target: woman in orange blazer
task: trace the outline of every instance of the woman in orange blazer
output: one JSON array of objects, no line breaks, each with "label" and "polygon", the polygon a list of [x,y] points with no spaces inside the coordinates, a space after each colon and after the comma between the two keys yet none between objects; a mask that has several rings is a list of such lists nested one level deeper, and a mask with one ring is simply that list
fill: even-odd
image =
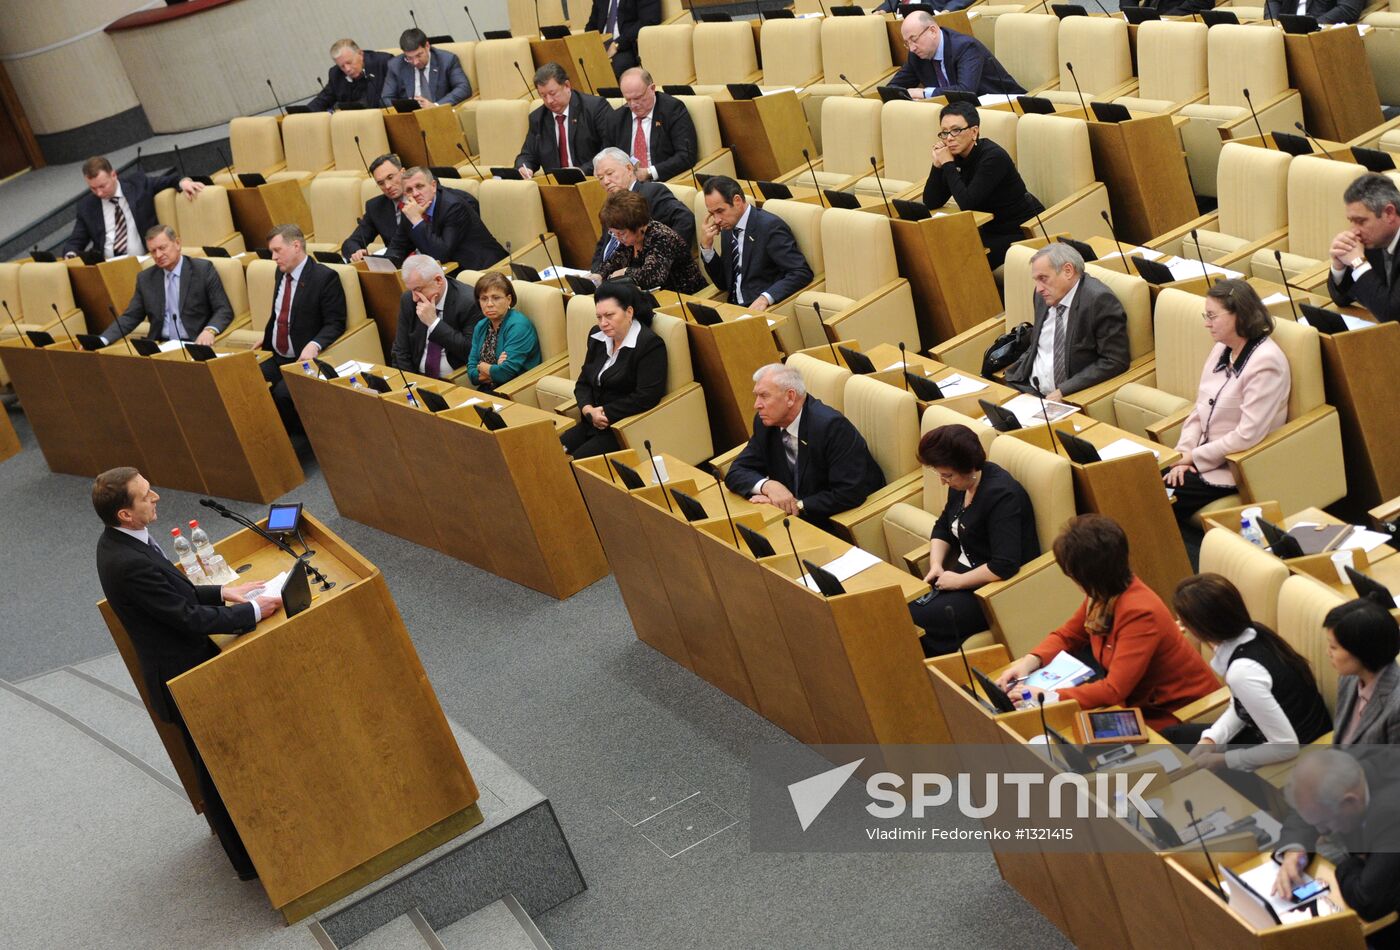
[{"label": "woman in orange blazer", "polygon": [[1187,641],[1162,599],[1130,571],[1127,536],[1112,518],[1091,514],[1073,518],[1053,543],[1053,552],[1060,569],[1086,593],[1086,599],[1068,621],[1002,674],[997,683],[1010,693],[1023,689],[1019,681],[1050,662],[1062,650],[1104,670],[1102,676],[1090,682],[1045,693],[1046,701],[1073,700],[1085,709],[1119,706],[1140,708],[1148,726],[1158,730],[1179,722],[1172,712],[1213,692],[1221,684],[1198,651]]}]

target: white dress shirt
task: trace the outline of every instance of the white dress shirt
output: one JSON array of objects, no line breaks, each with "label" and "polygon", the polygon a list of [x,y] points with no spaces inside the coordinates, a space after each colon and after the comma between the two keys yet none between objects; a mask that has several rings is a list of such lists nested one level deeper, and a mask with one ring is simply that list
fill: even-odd
[{"label": "white dress shirt", "polygon": [[[138,530],[121,527],[116,527],[115,530],[123,533],[137,540],[143,544],[150,545],[152,541],[148,528],[143,528]],[[261,620],[261,611],[255,601],[248,601],[253,608],[255,617],[255,623]],[[221,596],[222,598],[222,587],[220,587]]]},{"label": "white dress shirt", "polygon": [[[797,449],[800,463],[801,442],[798,435],[802,410],[799,410],[797,415],[788,426],[784,427],[784,431],[790,434]],[[765,477],[756,482],[749,494],[761,494],[763,488],[770,479]],[[797,488],[796,484],[788,486],[795,496]],[[794,481],[796,481],[796,470],[794,470]]]},{"label": "white dress shirt", "polygon": [[[1056,330],[1055,307],[1049,307],[1041,328],[1036,353],[1032,366],[1032,377],[1040,380],[1042,394],[1046,394],[1058,388],[1063,381],[1055,378],[1054,367],[1054,358],[1056,342]],[[1083,277],[1070,288],[1058,304],[1065,307],[1065,330],[1069,331],[1069,316],[1073,301]]]},{"label": "white dress shirt", "polygon": [[[143,237],[138,230],[129,204],[124,196],[119,180],[113,197],[117,199],[126,220],[127,232],[127,254],[144,254],[146,249]],[[100,200],[104,223],[104,241],[103,254],[105,259],[113,258],[116,219],[115,208],[110,199]]]},{"label": "white dress shirt", "polygon": [[625,338],[614,346],[613,341],[600,330],[593,333],[590,337],[604,343],[608,353],[607,359],[595,378],[595,382],[600,383],[602,375],[614,365],[622,348],[635,348],[642,326],[640,321],[634,319]]},{"label": "white dress shirt", "polygon": [[[1290,721],[1272,693],[1272,678],[1264,666],[1254,660],[1242,658],[1230,664],[1230,658],[1239,646],[1257,638],[1254,628],[1247,628],[1237,637],[1218,645],[1210,662],[1213,669],[1224,678],[1232,698],[1240,701],[1266,740],[1263,744],[1227,751],[1225,755],[1227,767],[1251,771],[1265,765],[1290,759],[1298,754],[1298,737]],[[1236,712],[1232,701],[1202,737],[1223,746],[1245,728],[1245,723]]]}]

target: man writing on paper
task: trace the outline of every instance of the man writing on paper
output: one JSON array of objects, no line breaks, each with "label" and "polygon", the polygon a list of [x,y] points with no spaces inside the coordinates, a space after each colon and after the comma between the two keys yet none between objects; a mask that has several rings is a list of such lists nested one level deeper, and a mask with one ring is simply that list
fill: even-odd
[{"label": "man writing on paper", "polygon": [[1129,361],[1126,315],[1122,304],[1108,286],[1084,272],[1084,260],[1070,245],[1055,242],[1039,250],[1031,259],[1031,270],[1036,289],[1034,323],[1029,349],[1005,372],[1005,382],[1024,392],[1040,392],[1046,400],[1056,401],[1127,371]]},{"label": "man writing on paper", "polygon": [[889,81],[890,86],[907,89],[913,99],[934,98],[946,89],[985,94],[1023,95],[1026,91],[993,56],[989,49],[972,36],[941,28],[927,12],[917,11],[905,17],[901,25],[901,34],[909,53],[907,61]]},{"label": "man writing on paper", "polygon": [[606,99],[574,90],[564,67],[552,62],[539,67],[532,79],[544,107],[530,112],[526,137],[514,164],[523,177],[532,178],[538,171],[577,166],[586,174],[592,174],[591,158],[612,139],[616,120]]},{"label": "man writing on paper", "polygon": [[92,505],[105,527],[97,544],[96,563],[103,594],[131,640],[142,675],[145,696],[152,713],[179,729],[194,768],[204,803],[204,814],[242,881],[258,876],[168,689],[167,682],[219,655],[209,635],[246,633],[281,609],[280,593],[262,589],[262,582],[254,581],[231,585],[193,585],[177,565],[170,562],[148,529],[156,521],[159,496],[135,468],[121,467],[99,474],[91,486]]},{"label": "man writing on paper", "polygon": [[100,251],[104,260],[145,251],[141,236],[158,223],[154,205],[154,195],[168,188],[177,189],[192,201],[206,186],[189,178],[177,175],[149,176],[138,171],[118,176],[107,157],[88,158],[82,165],[82,171],[89,193],[79,199],[76,206],[77,217],[72,234],[62,249],[65,256],[72,257],[90,248]]},{"label": "man writing on paper", "polygon": [[232,308],[215,267],[209,260],[184,256],[176,232],[168,225],[156,225],[143,236],[155,266],[141,271],[137,276],[135,292],[126,311],[100,335],[105,345],[131,333],[143,320],[150,319],[149,340],[181,340],[210,346],[233,319]]},{"label": "man writing on paper", "polygon": [[1396,248],[1400,243],[1400,189],[1385,175],[1369,173],[1358,177],[1344,192],[1345,212],[1351,227],[1335,236],[1331,246],[1331,270],[1328,282],[1329,294],[1335,303],[1342,306],[1355,302],[1366,308],[1379,321],[1400,320],[1400,271]]},{"label": "man writing on paper", "polygon": [[405,199],[403,185],[403,165],[397,154],[389,153],[375,158],[369,165],[369,172],[382,194],[371,198],[365,204],[364,212],[355,229],[341,246],[342,256],[353,263],[362,260],[368,253],[368,247],[377,237],[387,249],[399,229]]},{"label": "man writing on paper", "polygon": [[[634,167],[627,153],[618,148],[611,147],[601,150],[593,161],[596,176],[609,194],[634,190],[646,200],[652,219],[662,223],[687,239],[694,246],[695,220],[692,211],[683,204],[667,186],[655,181],[639,181],[634,173]],[[618,248],[618,239],[605,229],[596,246],[590,266],[591,275],[597,282],[602,280],[602,264]]]},{"label": "man writing on paper", "polygon": [[799,372],[776,362],[762,367],[754,374],[755,416],[752,438],[731,465],[724,481],[730,489],[757,504],[769,504],[830,531],[832,515],[860,506],[868,496],[885,485],[884,476],[859,432],[843,415],[808,394]]}]

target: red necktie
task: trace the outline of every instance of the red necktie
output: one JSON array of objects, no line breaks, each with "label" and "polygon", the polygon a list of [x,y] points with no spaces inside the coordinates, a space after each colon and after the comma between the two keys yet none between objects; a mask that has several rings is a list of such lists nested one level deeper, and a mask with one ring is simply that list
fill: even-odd
[{"label": "red necktie", "polygon": [[646,116],[636,119],[636,127],[632,150],[633,156],[640,167],[645,168],[650,167],[647,143],[644,127]]},{"label": "red necktie", "polygon": [[559,167],[570,167],[569,152],[565,125],[566,117],[562,114],[555,115],[559,157]]},{"label": "red necktie", "polygon": [[291,274],[285,274],[283,280],[283,292],[275,329],[274,346],[279,355],[289,352],[291,348],[289,334],[290,310],[293,280]]}]

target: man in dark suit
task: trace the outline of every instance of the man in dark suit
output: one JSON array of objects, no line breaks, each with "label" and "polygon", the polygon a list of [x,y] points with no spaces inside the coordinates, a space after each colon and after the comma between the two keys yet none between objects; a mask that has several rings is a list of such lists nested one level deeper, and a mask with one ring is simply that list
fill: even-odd
[{"label": "man in dark suit", "polygon": [[454,262],[463,269],[484,270],[507,256],[505,249],[494,238],[481,219],[479,205],[474,196],[458,189],[440,187],[433,173],[428,168],[414,167],[403,172],[404,201],[401,220],[385,255],[399,266],[413,253],[426,254],[436,260]]},{"label": "man in dark suit", "polygon": [[1344,192],[1345,212],[1351,227],[1335,236],[1330,249],[1332,267],[1327,287],[1334,302],[1342,306],[1355,302],[1366,308],[1378,321],[1400,320],[1400,256],[1397,252],[1400,241],[1400,189],[1385,175],[1368,173],[1354,180]]},{"label": "man in dark suit", "polygon": [[890,85],[908,90],[912,98],[933,98],[946,89],[976,93],[1023,94],[1027,92],[993,56],[989,49],[972,36],[940,28],[926,12],[918,11],[905,17],[901,25],[901,33],[909,53],[907,61],[890,81]]},{"label": "man in dark suit", "polygon": [[338,39],[329,49],[334,63],[320,92],[307,105],[311,111],[331,111],[343,104],[360,104],[376,108],[380,106],[388,65],[392,58],[391,54],[375,50],[363,51],[353,39]]},{"label": "man in dark suit", "polygon": [[800,517],[829,531],[832,516],[859,506],[868,496],[885,485],[884,476],[857,429],[838,412],[807,394],[800,372],[776,362],[762,367],[754,375],[755,415],[752,438],[729,468],[725,481],[730,489],[754,502],[774,505],[789,515]]},{"label": "man in dark suit", "polygon": [[396,337],[391,350],[391,365],[399,369],[441,379],[460,369],[467,361],[474,327],[483,317],[471,291],[459,281],[448,279],[439,263],[427,255],[419,254],[408,259],[401,268],[406,289],[400,300]]},{"label": "man in dark suit", "polygon": [[135,293],[123,314],[102,333],[102,340],[108,344],[130,333],[144,320],[150,319],[150,339],[159,341],[179,339],[209,346],[231,321],[233,314],[226,292],[213,264],[204,259],[186,257],[174,230],[167,225],[156,225],[144,237],[155,266],[141,271],[137,276]]},{"label": "man in dark suit", "polygon": [[1357,23],[1363,12],[1363,0],[1292,0],[1267,0],[1265,7],[1266,18],[1275,19],[1281,15],[1301,15],[1314,18],[1320,25]]},{"label": "man in dark suit", "polygon": [[177,175],[147,176],[139,171],[118,177],[107,158],[99,156],[86,160],[81,168],[89,193],[79,199],[76,206],[77,219],[72,233],[62,249],[65,256],[72,257],[91,248],[101,254],[103,259],[146,252],[141,236],[158,223],[154,205],[154,196],[166,188],[177,188],[191,201],[203,190],[205,185]]},{"label": "man in dark suit", "polygon": [[389,153],[375,158],[369,165],[369,173],[383,193],[366,201],[365,210],[354,230],[341,246],[341,255],[353,263],[362,260],[368,253],[368,247],[377,237],[387,249],[399,229],[404,201],[402,162],[396,154]]},{"label": "man in dark suit", "polygon": [[590,16],[585,28],[611,38],[604,48],[610,58],[615,75],[620,77],[625,71],[640,64],[637,45],[638,32],[644,27],[661,24],[661,0],[593,0]]},{"label": "man in dark suit", "polygon": [[[700,232],[701,254],[705,269],[714,285],[729,293],[729,301],[760,312],[795,293],[813,280],[813,273],[785,222],[773,214],[748,204],[737,182],[725,176],[714,176],[705,182],[704,194],[707,216]],[[718,250],[714,245],[717,236],[721,240]]]},{"label": "man in dark suit", "polygon": [[[630,157],[619,148],[610,147],[601,151],[593,160],[594,172],[609,194],[634,190],[646,200],[652,220],[661,222],[694,244],[695,224],[693,212],[682,203],[666,185],[656,181],[638,181]],[[617,249],[618,239],[604,229],[605,233],[599,238],[589,269],[600,281],[602,264]]]},{"label": "man in dark suit", "polygon": [[274,289],[272,313],[266,325],[261,348],[273,354],[261,364],[264,377],[271,385],[271,393],[286,428],[292,433],[303,432],[302,426],[280,370],[287,363],[314,359],[344,333],[347,319],[346,297],[339,275],[332,269],[308,257],[303,233],[297,225],[287,224],[273,229],[268,239],[268,248],[279,272]]},{"label": "man in dark suit", "polygon": [[469,80],[457,56],[451,52],[432,49],[425,33],[416,27],[401,33],[400,42],[402,54],[391,59],[386,68],[387,76],[382,87],[382,99],[386,106],[396,99],[415,99],[423,109],[439,104],[454,105],[471,97],[472,92]]},{"label": "man in dark suit", "polygon": [[698,157],[698,142],[694,123],[685,105],[673,96],[658,92],[650,73],[639,67],[627,70],[620,76],[620,88],[626,104],[616,111],[618,129],[613,143],[635,160],[637,177],[641,180],[664,181],[686,172],[694,166]]},{"label": "man in dark suit", "polygon": [[1041,392],[1048,400],[1057,400],[1126,372],[1130,361],[1125,310],[1109,286],[1084,273],[1084,260],[1071,246],[1057,242],[1044,247],[1031,258],[1031,273],[1036,287],[1035,316],[1029,349],[1005,372],[1005,382],[1025,392]]},{"label": "man in dark suit", "polygon": [[[612,140],[616,121],[607,100],[573,90],[566,71],[558,63],[545,63],[534,74],[534,85],[544,105],[529,114],[527,135],[514,164],[523,176],[530,179],[538,170],[577,166],[590,175],[592,157]],[[560,140],[560,132],[565,130],[564,139]]]},{"label": "man in dark suit", "polygon": [[935,2],[929,3],[925,0],[884,0],[871,13],[899,13],[904,11],[907,6],[914,4],[932,6],[935,11],[940,13],[961,10],[971,5],[972,0],[946,0],[946,2]]},{"label": "man in dark suit", "polygon": [[95,478],[91,492],[93,507],[105,526],[96,550],[96,564],[103,593],[130,638],[142,675],[142,688],[152,713],[179,729],[195,769],[207,819],[243,881],[258,876],[168,689],[167,682],[219,654],[209,635],[246,633],[282,607],[279,593],[262,590],[263,582],[253,581],[224,586],[192,584],[177,565],[171,564],[148,529],[156,521],[159,496],[135,468],[125,467],[106,471]]},{"label": "man in dark suit", "polygon": [[[1291,802],[1295,809],[1283,822],[1279,847],[1273,855],[1280,865],[1273,895],[1285,898],[1301,881],[1321,837],[1346,854],[1334,865],[1337,896],[1364,921],[1373,921],[1400,910],[1400,759],[1392,746],[1353,746],[1347,751],[1335,748],[1309,749],[1299,757],[1291,778]],[[1367,947],[1395,947],[1400,937],[1396,924],[1368,936]]]}]

